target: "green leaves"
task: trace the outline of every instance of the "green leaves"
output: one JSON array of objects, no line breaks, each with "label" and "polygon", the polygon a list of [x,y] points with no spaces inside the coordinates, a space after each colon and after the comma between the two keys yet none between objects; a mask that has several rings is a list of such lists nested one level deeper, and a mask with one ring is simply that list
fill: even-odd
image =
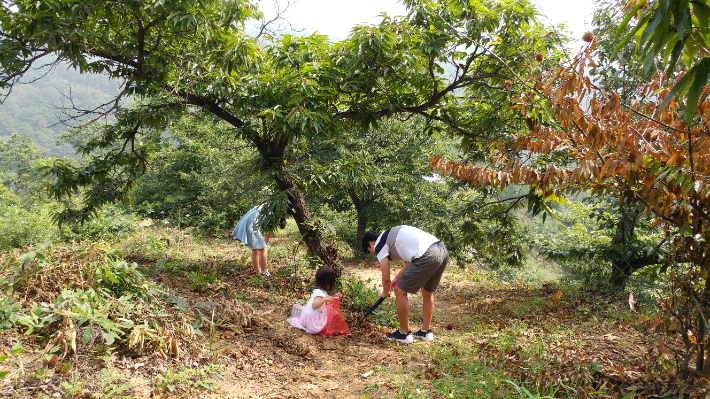
[{"label": "green leaves", "polygon": [[[0,54],[0,81],[12,85],[37,56],[54,55],[83,71],[102,72],[126,84],[119,96],[132,96],[136,101],[130,109],[120,109],[113,124],[103,127],[98,136],[80,146],[79,153],[91,157],[88,164],[79,166],[61,160],[44,169],[53,180],[46,189],[59,200],[83,193],[83,204],[60,211],[55,220],[60,224],[84,221],[106,204],[126,203],[138,177],[146,171],[156,150],[154,137],[165,134],[171,122],[189,113],[204,111],[230,125],[232,133],[250,142],[262,158],[261,171],[282,184],[289,175],[283,161],[294,144],[308,146],[311,141],[344,136],[357,124],[363,131],[381,126],[384,118],[400,115],[421,115],[427,120],[426,131],[449,130],[478,139],[471,127],[484,120],[482,131],[488,132],[502,120],[494,115],[507,104],[504,82],[538,64],[533,59],[538,52],[552,51],[561,42],[554,37],[542,37],[543,27],[535,22],[535,12],[527,1],[503,2],[480,0],[465,2],[433,1],[411,2],[411,13],[405,18],[384,17],[378,25],[355,27],[347,39],[335,44],[320,34],[304,37],[284,36],[270,43],[258,43],[243,32],[239,22],[257,14],[247,10],[245,1],[193,0],[126,2],[44,2],[37,7],[31,0],[20,0],[14,14],[3,2],[2,25],[8,34],[0,37],[0,49],[5,44],[11,51]],[[496,93],[495,106],[482,107],[491,101],[492,93]],[[280,189],[294,189],[284,183]],[[104,281],[113,281],[109,273]]]},{"label": "green leaves", "polygon": [[160,81],[170,81],[179,86],[195,84],[192,79],[185,80],[179,73],[180,68],[193,60],[218,66],[210,72],[229,73],[240,66],[247,66],[255,55],[254,41],[233,38],[241,36],[236,25],[248,18],[262,15],[255,9],[246,7],[243,1],[184,0],[167,2],[156,0],[140,2],[101,2],[97,1],[61,2],[21,0],[3,4],[0,21],[3,27],[0,42],[0,87],[10,87],[41,55],[54,54],[81,70],[107,74],[112,77],[127,81],[126,91],[135,95],[152,95],[161,91]]},{"label": "green leaves", "polygon": [[703,88],[710,77],[710,58],[704,58],[691,68],[671,90],[665,98],[660,107],[661,112],[673,98],[677,96],[682,96],[687,93],[686,104],[686,108],[684,116],[686,122],[689,126],[697,109],[699,99],[702,92]]},{"label": "green leaves", "polygon": [[151,298],[151,291],[155,288],[154,284],[147,281],[141,272],[137,270],[137,264],[134,262],[130,264],[124,260],[114,258],[110,256],[105,256],[102,262],[91,262],[87,271],[88,277],[97,289],[108,294],[116,297],[129,296],[137,296],[141,298]]},{"label": "green leaves", "polygon": [[[702,48],[705,55],[710,47],[710,2],[706,0],[691,1],[687,0],[657,0],[641,14],[637,24],[618,44],[612,57],[635,36],[638,51],[646,55],[645,70],[649,69],[654,60],[660,57],[666,65],[666,75],[674,74],[677,61],[682,56],[683,61],[689,70],[681,80],[670,92],[660,106],[661,112],[674,97],[686,95],[684,119],[689,126],[697,109],[699,98],[703,88],[710,79],[710,63],[706,55],[699,57],[697,55]],[[629,22],[645,5],[644,1],[637,1],[636,5],[629,11],[617,30],[617,38],[627,27]]]}]

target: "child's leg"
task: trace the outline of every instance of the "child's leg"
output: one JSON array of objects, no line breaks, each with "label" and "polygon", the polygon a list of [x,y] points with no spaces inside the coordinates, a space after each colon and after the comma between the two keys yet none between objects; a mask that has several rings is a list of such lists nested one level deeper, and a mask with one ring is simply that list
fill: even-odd
[{"label": "child's leg", "polygon": [[[260,264],[261,272],[266,272],[268,271],[267,260],[267,250],[268,246],[265,246],[264,248],[260,250]],[[270,239],[270,232],[269,234],[268,232],[264,234],[264,240],[267,245]]]},{"label": "child's leg", "polygon": [[256,273],[260,274],[262,270],[260,264],[260,254],[261,250],[259,249],[252,249],[252,264]]},{"label": "child's leg", "polygon": [[267,247],[262,248],[264,249],[258,250],[260,251],[259,256],[260,268],[261,266],[261,272],[265,272],[268,271],[267,262]]}]

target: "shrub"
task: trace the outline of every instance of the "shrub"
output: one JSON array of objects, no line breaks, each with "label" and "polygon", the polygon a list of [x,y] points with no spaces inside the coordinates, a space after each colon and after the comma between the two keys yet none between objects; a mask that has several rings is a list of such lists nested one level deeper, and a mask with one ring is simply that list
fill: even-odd
[{"label": "shrub", "polygon": [[132,212],[124,208],[116,206],[110,206],[101,210],[98,215],[82,225],[79,224],[67,226],[60,231],[60,238],[64,241],[94,241],[109,240],[124,236],[132,232],[137,228],[139,221],[138,217]]},{"label": "shrub", "polygon": [[150,292],[155,286],[147,281],[142,273],[137,270],[138,265],[134,262],[130,264],[122,259],[116,259],[110,256],[105,256],[103,262],[90,262],[88,270],[89,278],[92,280],[96,288],[107,294],[117,297],[131,294],[143,298],[150,296]]},{"label": "shrub", "polygon": [[29,210],[17,205],[4,206],[0,204],[0,250],[5,250],[15,248],[21,248],[29,245],[47,241],[56,236],[57,230],[51,221],[51,209],[48,205]]},{"label": "shrub", "polygon": [[[366,285],[373,283],[371,278],[364,282],[353,276],[340,278],[340,290],[347,300],[342,301],[343,306],[353,311],[362,315],[376,302],[380,295],[380,291],[372,287]],[[395,301],[393,297],[388,300],[385,300],[375,312],[367,317],[376,324],[396,327],[398,324]]]}]

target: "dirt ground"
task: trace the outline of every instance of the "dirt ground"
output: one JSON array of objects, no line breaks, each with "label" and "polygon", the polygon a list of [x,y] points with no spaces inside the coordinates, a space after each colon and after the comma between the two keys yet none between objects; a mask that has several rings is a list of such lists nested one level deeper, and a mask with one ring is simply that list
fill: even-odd
[{"label": "dirt ground", "polygon": [[[436,345],[436,341],[430,342],[416,342],[408,346],[390,342],[383,338],[388,329],[379,327],[368,321],[350,327],[352,335],[339,337],[327,337],[309,334],[290,326],[286,320],[292,304],[277,304],[259,298],[253,308],[268,322],[252,328],[247,328],[241,336],[236,336],[228,331],[220,331],[218,345],[221,353],[234,353],[225,364],[226,379],[216,381],[217,390],[211,393],[176,395],[159,395],[163,397],[243,398],[363,398],[367,386],[381,385],[384,389],[395,388],[385,377],[373,372],[373,367],[395,365],[416,371],[426,370],[427,362],[412,355],[412,347],[420,345]],[[453,321],[459,318],[460,306],[445,300],[437,303],[433,325],[436,334],[446,334]],[[378,268],[350,265],[345,273],[366,281],[371,277],[373,286],[379,287],[380,275]],[[140,398],[154,397],[150,389],[151,381],[140,378],[131,382],[137,385],[143,385],[145,389],[134,388]],[[410,305],[414,314],[421,309],[421,295],[410,296]],[[441,289],[442,296],[454,286],[446,272]],[[120,374],[127,375],[132,367],[129,363],[124,363]],[[161,372],[171,364],[158,359],[163,364],[156,371]],[[419,329],[419,325],[412,324],[411,328]]]},{"label": "dirt ground", "polygon": [[[237,330],[215,328],[213,337],[204,326],[201,336],[185,339],[185,332],[177,333],[181,322],[195,322],[194,306],[173,314],[150,314],[151,319],[163,317],[180,338],[181,354],[178,358],[158,355],[156,350],[140,356],[128,350],[101,357],[96,352],[101,337],[92,336],[89,345],[80,345],[69,374],[57,380],[48,375],[46,379],[0,393],[0,398],[63,397],[57,381],[66,381],[72,373],[95,381],[99,370],[104,369],[114,373],[131,386],[126,395],[137,398],[361,398],[395,397],[401,385],[400,377],[418,380],[426,388],[430,383],[428,376],[432,360],[428,357],[429,349],[448,344],[447,338],[462,338],[467,346],[496,364],[504,364],[506,375],[519,380],[539,379],[538,383],[571,384],[593,363],[601,372],[586,379],[594,391],[605,386],[630,387],[656,379],[664,393],[671,374],[654,371],[659,357],[654,341],[632,325],[632,319],[607,322],[604,315],[593,316],[595,303],[609,304],[609,298],[585,294],[580,299],[557,302],[562,294],[556,287],[531,288],[516,282],[476,283],[476,279],[455,268],[448,269],[436,294],[433,325],[436,341],[404,345],[384,340],[384,333],[391,330],[350,314],[351,335],[332,338],[308,334],[289,325],[286,320],[295,298],[306,299],[310,292],[296,292],[275,284],[288,284],[284,277],[273,276],[266,284],[243,264],[211,292],[194,292],[161,275],[155,281],[186,302],[219,301],[236,297],[253,306],[257,322]],[[161,381],[156,377],[187,370],[202,370],[210,364],[218,364],[224,378],[214,380],[215,390],[190,389],[178,383],[172,391],[155,389]],[[344,276],[353,276],[379,290],[380,272],[375,262],[346,262]],[[410,330],[421,327],[421,294],[410,295]],[[46,342],[28,342],[18,335],[0,335],[0,347],[9,348],[21,341],[26,346],[44,347]],[[521,344],[516,346],[495,345],[499,331]],[[540,354],[533,357],[522,348],[532,342],[540,347]],[[545,365],[543,374],[528,375],[532,363]],[[26,359],[28,369],[40,359],[37,353]],[[86,390],[73,397],[91,397],[94,392]],[[473,332],[483,325],[486,329],[483,335]],[[566,332],[562,335],[553,326],[562,326]]]}]

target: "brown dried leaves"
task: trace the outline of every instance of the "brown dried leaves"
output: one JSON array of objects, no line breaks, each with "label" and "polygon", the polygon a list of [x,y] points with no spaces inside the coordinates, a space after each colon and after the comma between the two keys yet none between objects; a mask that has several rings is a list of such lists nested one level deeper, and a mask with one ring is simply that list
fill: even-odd
[{"label": "brown dried leaves", "polygon": [[179,344],[172,331],[166,330],[159,326],[154,329],[147,328],[143,328],[135,326],[131,332],[129,339],[129,349],[137,348],[136,351],[139,355],[143,353],[144,344],[146,339],[148,339],[156,353],[159,353],[166,360],[168,355],[170,355],[178,359],[180,354]]}]

